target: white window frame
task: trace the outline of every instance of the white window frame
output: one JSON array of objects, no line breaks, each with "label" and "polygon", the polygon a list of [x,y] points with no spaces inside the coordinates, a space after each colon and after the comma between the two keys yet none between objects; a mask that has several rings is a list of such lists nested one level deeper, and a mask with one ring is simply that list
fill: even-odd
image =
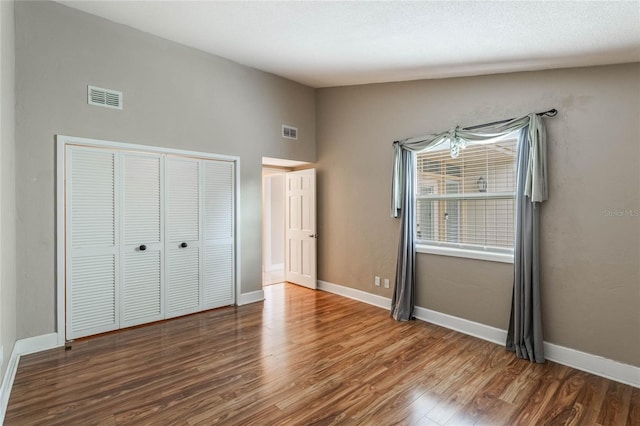
[{"label": "white window frame", "polygon": [[[458,247],[452,247],[450,244],[437,242],[436,241],[427,243],[426,241],[417,239],[416,229],[414,227],[414,236],[416,240],[416,253],[431,254],[489,261],[505,263],[514,263],[514,249],[495,250],[487,251],[478,246],[470,246],[470,248]],[[445,194],[423,195],[414,194],[414,202],[417,204],[418,199],[440,201],[450,198],[458,200],[475,199],[515,199],[515,192],[500,192],[498,193],[466,193],[461,196],[457,194]],[[415,161],[413,173],[414,183],[415,181],[417,186],[417,161]],[[414,214],[417,214],[417,209],[414,209]],[[415,153],[416,156],[420,153]]]},{"label": "white window frame", "polygon": [[419,253],[432,254],[445,256],[449,256],[490,261],[506,263],[514,263],[514,256],[513,254],[483,251],[440,246],[421,243],[416,243],[416,252]]}]

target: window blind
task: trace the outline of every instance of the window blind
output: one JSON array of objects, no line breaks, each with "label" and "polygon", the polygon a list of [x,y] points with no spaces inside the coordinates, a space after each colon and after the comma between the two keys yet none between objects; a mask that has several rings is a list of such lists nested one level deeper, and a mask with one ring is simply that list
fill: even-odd
[{"label": "window blind", "polygon": [[508,138],[481,145],[472,145],[461,151],[457,158],[451,158],[448,145],[437,150],[418,153],[416,157],[416,238],[419,244],[423,244],[502,253],[512,253],[514,244],[515,193],[516,181],[515,167],[517,143],[516,135],[512,135]]}]

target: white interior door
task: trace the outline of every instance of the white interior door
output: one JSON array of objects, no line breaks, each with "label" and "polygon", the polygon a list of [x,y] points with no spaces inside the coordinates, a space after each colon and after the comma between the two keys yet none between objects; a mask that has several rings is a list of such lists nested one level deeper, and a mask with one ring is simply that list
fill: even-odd
[{"label": "white interior door", "polygon": [[317,241],[316,218],[316,182],[315,168],[294,172],[287,172],[285,178],[285,192],[285,277],[286,281],[314,289],[317,285],[317,270],[316,261]]},{"label": "white interior door", "polygon": [[117,184],[117,162],[115,153],[102,149],[71,146],[66,149],[66,168],[65,208],[67,217],[66,238],[66,268],[67,272],[66,311],[66,339],[72,339],[117,329],[119,325],[119,306],[116,279],[119,273],[118,250],[119,239],[116,190]]},{"label": "white interior door", "polygon": [[201,257],[200,230],[200,161],[188,158],[167,156],[165,162],[166,206],[166,236],[165,250],[166,272],[166,318],[192,313],[200,310],[201,299],[200,284],[200,261]]},{"label": "white interior door", "polygon": [[122,244],[121,326],[126,327],[159,320],[164,318],[163,276],[163,213],[162,168],[163,164],[161,155],[142,153],[121,153],[122,180],[121,191]]}]

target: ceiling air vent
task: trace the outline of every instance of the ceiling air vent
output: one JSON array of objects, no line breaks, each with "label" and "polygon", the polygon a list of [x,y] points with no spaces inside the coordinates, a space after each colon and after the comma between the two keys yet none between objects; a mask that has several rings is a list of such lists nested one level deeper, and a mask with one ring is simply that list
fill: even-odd
[{"label": "ceiling air vent", "polygon": [[290,126],[286,125],[282,125],[282,137],[290,139],[294,139],[297,140],[298,138],[298,129],[295,127]]},{"label": "ceiling air vent", "polygon": [[117,91],[108,89],[101,88],[93,86],[88,86],[88,104],[96,106],[101,106],[105,107],[118,109],[122,110],[122,92]]}]

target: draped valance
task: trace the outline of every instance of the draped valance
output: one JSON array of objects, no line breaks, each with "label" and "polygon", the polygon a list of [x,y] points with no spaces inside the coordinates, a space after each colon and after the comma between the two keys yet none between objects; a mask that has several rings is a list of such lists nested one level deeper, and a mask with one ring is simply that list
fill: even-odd
[{"label": "draped valance", "polygon": [[394,142],[394,158],[392,188],[392,202],[391,213],[392,217],[400,217],[402,201],[404,171],[401,152],[402,150],[414,152],[427,151],[436,149],[449,142],[452,159],[459,155],[459,151],[469,145],[490,143],[496,139],[522,129],[528,126],[528,135],[531,142],[529,160],[526,173],[525,195],[529,197],[532,202],[542,202],[548,198],[546,159],[546,134],[542,118],[536,112],[529,115],[502,123],[487,126],[480,129],[463,129],[458,126],[448,131],[442,133],[410,138]]}]

